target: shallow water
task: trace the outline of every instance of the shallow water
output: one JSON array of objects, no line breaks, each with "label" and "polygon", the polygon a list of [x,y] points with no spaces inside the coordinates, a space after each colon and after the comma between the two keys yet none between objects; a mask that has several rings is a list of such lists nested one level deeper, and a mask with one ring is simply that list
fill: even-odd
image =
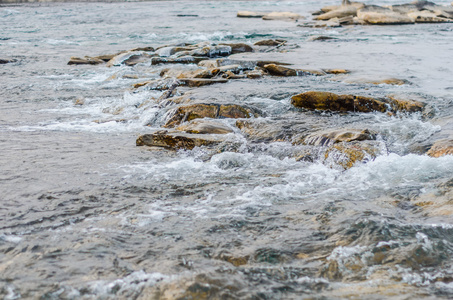
[{"label": "shallow water", "polygon": [[[184,299],[217,298],[233,299],[440,298],[453,298],[453,206],[453,157],[430,158],[423,152],[433,141],[451,134],[453,127],[453,64],[451,60],[453,29],[452,24],[432,24],[397,26],[363,26],[326,29],[303,28],[292,22],[235,18],[237,10],[293,11],[309,17],[311,12],[332,1],[272,2],[251,1],[209,2],[78,3],[0,6],[0,58],[17,58],[15,63],[0,65],[0,150],[0,194],[0,295],[6,299],[34,298],[45,299]],[[306,131],[330,128],[365,128],[377,132],[377,143],[382,146],[380,156],[346,170],[323,158],[324,149],[311,161],[295,159],[308,148],[283,138],[275,142],[248,139],[234,126],[236,119],[220,120],[235,131],[228,136],[234,147],[222,152],[201,148],[178,152],[134,146],[137,136],[163,126],[170,107],[140,105],[161,93],[157,91],[131,91],[131,84],[158,77],[163,67],[144,63],[133,67],[67,66],[69,56],[99,55],[137,47],[186,42],[254,42],[266,38],[288,39],[288,52],[267,54],[309,69],[330,68],[349,68],[357,78],[397,77],[412,83],[400,86],[344,83],[333,76],[311,76],[287,78],[265,77],[255,80],[241,80],[194,89],[181,88],[199,101],[245,104],[261,111],[263,115],[255,121],[281,128],[290,136]],[[310,89],[381,97],[393,93],[415,95],[427,103],[428,116],[419,113],[391,116],[380,113],[361,114],[309,113],[292,108],[290,97]],[[339,39],[322,42],[308,40],[316,35],[328,35]],[[122,75],[135,75],[139,79],[126,79]],[[83,97],[84,106],[73,105]],[[176,17],[180,14],[195,15],[199,17]]]}]

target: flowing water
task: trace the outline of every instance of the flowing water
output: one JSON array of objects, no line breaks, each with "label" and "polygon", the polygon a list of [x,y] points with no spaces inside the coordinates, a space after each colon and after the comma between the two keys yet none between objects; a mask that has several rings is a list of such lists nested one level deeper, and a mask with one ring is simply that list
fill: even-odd
[{"label": "flowing water", "polygon": [[[329,299],[349,298],[388,299],[453,298],[453,156],[433,158],[423,153],[432,142],[452,134],[453,100],[452,24],[423,24],[399,26],[361,26],[326,29],[298,27],[299,23],[236,18],[236,11],[293,11],[309,18],[312,11],[334,2],[324,1],[179,1],[96,3],[56,3],[0,6],[0,58],[17,59],[14,63],[0,65],[0,295],[6,299]],[[132,67],[80,66],[67,65],[68,57],[106,54],[139,47],[177,43],[222,42],[253,43],[264,38],[285,39],[289,45],[286,53],[269,53],[308,68],[346,68],[356,77],[399,77],[411,83],[400,86],[344,83],[331,76],[271,77],[239,80],[180,92],[205,101],[243,104],[258,109],[263,115],[255,120],[270,128],[284,128],[285,133],[330,128],[365,128],[375,131],[383,151],[378,157],[345,170],[319,156],[311,160],[295,159],[308,146],[296,145],[283,138],[276,141],[246,139],[232,119],[219,120],[234,130],[228,135],[236,148],[221,152],[203,148],[176,151],[135,146],[136,137],[163,126],[169,108],[142,105],[147,99],[160,97],[161,91],[130,89],[132,84],[157,77],[164,66],[152,66],[147,62]],[[393,93],[414,95],[426,103],[428,114],[415,113],[393,116],[381,113],[320,113],[296,110],[290,103],[291,96],[310,90],[320,90],[380,97]],[[320,34],[338,38],[330,41],[310,41]],[[73,105],[77,99],[84,99],[84,105]],[[374,4],[393,4],[389,0]]]}]

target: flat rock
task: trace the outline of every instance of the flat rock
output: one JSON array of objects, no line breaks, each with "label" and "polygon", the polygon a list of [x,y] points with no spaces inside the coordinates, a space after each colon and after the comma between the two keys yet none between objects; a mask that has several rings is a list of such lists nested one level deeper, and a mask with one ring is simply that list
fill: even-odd
[{"label": "flat rock", "polygon": [[357,14],[357,9],[355,6],[351,5],[347,5],[345,6],[340,6],[339,8],[320,15],[314,18],[316,20],[329,20],[333,18],[342,18],[348,16],[356,16]]},{"label": "flat rock", "polygon": [[189,121],[196,119],[203,118],[209,118],[213,119],[222,118],[248,118],[258,115],[254,110],[234,104],[210,104],[198,103],[196,104],[188,105],[179,107],[170,112],[168,120],[164,126],[166,128],[170,127],[174,127],[184,122]]},{"label": "flat rock", "polygon": [[386,97],[390,100],[388,101],[392,107],[393,111],[403,111],[411,113],[418,112],[420,112],[424,110],[425,104],[417,100],[411,98],[411,97],[399,95],[389,95]]},{"label": "flat rock", "polygon": [[446,18],[442,17],[438,17],[435,13],[428,11],[417,11],[415,12],[411,12],[407,14],[414,22],[419,23],[436,23],[453,22],[453,20]]},{"label": "flat rock", "polygon": [[14,59],[0,59],[0,64],[5,64],[15,62],[17,61]]},{"label": "flat rock", "polygon": [[325,75],[324,71],[312,70],[298,69],[294,69],[275,64],[268,64],[263,66],[263,68],[269,72],[269,74],[276,76],[282,76],[287,77],[294,76],[315,75],[319,76],[320,75]]},{"label": "flat rock", "polygon": [[71,57],[68,63],[66,64],[71,65],[82,65],[86,64],[93,65],[101,64],[105,63],[104,60],[98,58],[86,56],[83,58],[75,57]]},{"label": "flat rock", "polygon": [[219,45],[227,46],[231,47],[231,54],[241,53],[248,52],[253,52],[253,48],[249,45],[244,43],[222,43]]},{"label": "flat rock", "polygon": [[426,154],[432,157],[439,157],[447,155],[453,155],[453,139],[443,139],[435,142],[432,146]]},{"label": "flat rock", "polygon": [[275,39],[268,39],[266,40],[261,40],[257,42],[254,43],[254,45],[259,46],[278,46],[282,44],[286,43],[286,40]]},{"label": "flat rock", "polygon": [[321,70],[328,74],[336,74],[334,75],[341,74],[346,74],[350,73],[350,71],[345,69],[325,69]]},{"label": "flat rock", "polygon": [[151,59],[151,63],[152,65],[163,64],[197,64],[201,61],[209,59],[206,57],[198,57],[187,55],[189,56],[184,56],[175,58],[167,57],[169,58],[163,57],[152,57]]},{"label": "flat rock", "polygon": [[228,79],[222,79],[224,78],[217,79],[197,78],[180,78],[179,81],[184,84],[185,84],[190,87],[198,87],[215,84],[220,83],[227,83],[228,81]]},{"label": "flat rock", "polygon": [[343,142],[363,141],[366,140],[375,140],[377,133],[371,131],[367,129],[363,130],[355,129],[333,129],[329,130],[326,130],[319,132],[312,133],[308,135],[293,141],[294,144],[301,144],[317,146],[331,146],[331,145]]},{"label": "flat rock", "polygon": [[184,124],[176,128],[177,130],[187,132],[185,133],[202,134],[226,134],[231,133],[234,131],[225,124],[211,120],[196,119],[186,124]]},{"label": "flat rock", "polygon": [[298,14],[290,12],[272,12],[267,14],[262,17],[263,20],[296,20],[303,19],[304,17]]},{"label": "flat rock", "polygon": [[287,124],[285,123],[270,121],[268,119],[264,119],[237,120],[235,124],[237,128],[239,128],[243,134],[245,134],[248,140],[259,141],[265,141],[267,142],[281,140],[285,139],[287,136],[285,129]]},{"label": "flat rock", "polygon": [[[340,9],[343,6],[341,5],[329,5],[331,6],[326,6],[322,8],[321,7],[321,11],[325,13],[331,11]],[[358,9],[363,8],[365,5],[363,3],[359,2],[351,2],[350,5],[356,7]]]},{"label": "flat rock", "polygon": [[242,11],[238,11],[237,13],[237,17],[244,18],[261,18],[267,14],[266,12],[260,12]]},{"label": "flat rock", "polygon": [[136,141],[136,146],[143,146],[162,147],[176,150],[181,149],[191,150],[196,147],[208,146],[215,145],[222,143],[224,140],[221,135],[193,134],[186,133],[182,132],[173,131],[169,132],[169,131],[164,130],[149,134],[145,134],[138,137]]},{"label": "flat rock", "polygon": [[384,112],[389,108],[385,102],[373,98],[361,96],[347,95],[338,95],[330,92],[311,91],[296,95],[291,98],[291,104],[297,107],[312,110],[326,110],[344,112],[371,112],[375,111]]},{"label": "flat rock", "polygon": [[411,24],[415,22],[411,19],[408,15],[404,15],[390,10],[384,13],[380,12],[366,11],[358,10],[357,16],[360,20],[368,24],[375,25],[386,25],[407,24]]},{"label": "flat rock", "polygon": [[150,55],[143,52],[138,51],[135,51],[131,52],[127,52],[117,55],[111,59],[107,62],[107,67],[118,66],[125,64],[130,66],[146,61],[150,59]]}]

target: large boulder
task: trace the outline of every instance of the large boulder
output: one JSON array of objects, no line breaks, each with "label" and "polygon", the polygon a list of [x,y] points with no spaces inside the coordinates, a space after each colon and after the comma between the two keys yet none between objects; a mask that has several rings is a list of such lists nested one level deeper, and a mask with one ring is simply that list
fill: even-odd
[{"label": "large boulder", "polygon": [[443,139],[435,142],[432,146],[427,153],[429,156],[434,157],[439,157],[447,155],[453,155],[453,139]]},{"label": "large boulder", "polygon": [[351,5],[346,5],[348,6],[340,6],[338,9],[332,10],[328,12],[315,17],[315,20],[329,20],[333,18],[342,18],[348,16],[356,16],[357,14],[357,9],[355,6]]},{"label": "large boulder", "polygon": [[210,118],[214,119],[219,118],[249,118],[253,116],[257,116],[257,114],[254,110],[234,104],[207,104],[199,103],[197,104],[183,106],[176,108],[169,113],[170,117],[164,126],[165,127],[174,127],[184,122],[189,121],[200,118]]},{"label": "large boulder", "polygon": [[314,91],[311,91],[296,95],[291,98],[291,104],[297,107],[312,110],[326,110],[344,112],[371,112],[375,111],[384,112],[389,108],[385,102],[373,98],[361,96],[347,95],[338,95],[330,92]]},{"label": "large boulder", "polygon": [[182,149],[191,150],[196,147],[217,145],[224,141],[223,137],[218,135],[192,134],[173,131],[171,132],[165,131],[158,131],[154,133],[150,134],[145,134],[138,137],[136,141],[136,145],[140,146],[163,147],[175,150]]}]

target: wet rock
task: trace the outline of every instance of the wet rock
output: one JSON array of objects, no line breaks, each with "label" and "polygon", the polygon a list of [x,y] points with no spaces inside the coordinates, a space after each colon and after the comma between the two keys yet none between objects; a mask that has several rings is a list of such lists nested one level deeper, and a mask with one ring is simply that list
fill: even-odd
[{"label": "wet rock", "polygon": [[319,20],[312,26],[316,28],[331,27],[339,27],[341,26],[340,22],[338,18],[333,18],[327,21]]},{"label": "wet rock", "polygon": [[190,87],[198,87],[220,83],[224,83],[228,82],[228,79],[216,79],[196,78],[182,78],[178,80],[184,84],[185,84]]},{"label": "wet rock", "polygon": [[377,85],[381,84],[396,85],[402,85],[410,83],[407,80],[395,78],[391,78],[373,79],[367,78],[347,77],[339,77],[333,80],[341,80],[346,83],[353,84],[372,84]]},{"label": "wet rock", "polygon": [[314,18],[316,20],[329,20],[333,18],[342,18],[348,16],[356,16],[357,14],[357,9],[355,6],[351,5],[346,5],[348,6],[340,6],[339,8],[320,15]]},{"label": "wet rock", "polygon": [[188,123],[180,126],[176,128],[177,130],[187,132],[185,133],[202,134],[226,134],[231,133],[234,131],[225,124],[211,120],[196,119]]},{"label": "wet rock", "polygon": [[435,142],[432,146],[426,154],[432,157],[439,157],[447,155],[453,155],[453,139],[443,139]]},{"label": "wet rock", "polygon": [[408,16],[389,10],[384,12],[379,12],[360,9],[357,14],[358,19],[368,24],[375,25],[380,25],[411,24],[415,22]]},{"label": "wet rock", "polygon": [[235,124],[237,128],[238,128],[246,135],[248,139],[255,141],[268,141],[287,140],[289,133],[285,128],[286,124],[279,123],[265,119],[254,119],[252,120],[237,120]]},{"label": "wet rock", "polygon": [[[321,12],[326,13],[330,11],[341,9],[342,5],[329,5],[331,6],[326,6],[322,8],[321,7]],[[350,5],[356,7],[358,9],[360,9],[364,7],[365,5],[363,3],[359,2],[350,2],[349,6]]]},{"label": "wet rock", "polygon": [[310,41],[320,41],[333,40],[337,39],[337,38],[326,36],[313,36],[308,39]]},{"label": "wet rock", "polygon": [[163,131],[158,131],[154,133],[150,134],[145,134],[137,138],[136,143],[137,146],[141,146],[162,147],[176,150],[181,149],[191,150],[196,147],[208,146],[220,144],[225,139],[218,135],[194,134],[183,133],[174,131],[170,132],[165,130]]},{"label": "wet rock", "polygon": [[427,11],[418,11],[414,12],[411,12],[407,14],[414,22],[419,23],[436,23],[453,22],[453,20],[442,17],[438,17],[435,13]]},{"label": "wet rock", "polygon": [[171,57],[166,58],[164,57],[152,57],[151,59],[151,63],[152,65],[163,64],[197,64],[201,61],[209,59],[206,57],[198,57],[192,56],[188,55],[190,56],[184,56],[175,58]]},{"label": "wet rock", "polygon": [[77,106],[83,106],[85,103],[85,98],[83,97],[79,97],[81,98],[77,98],[74,102],[74,105]]},{"label": "wet rock", "polygon": [[354,142],[343,142],[335,144],[327,149],[325,153],[325,159],[324,163],[330,165],[331,167],[340,166],[345,169],[349,169],[358,163],[364,163],[374,159],[382,152],[383,144],[379,142],[373,141],[362,141],[360,142],[356,141]]},{"label": "wet rock", "polygon": [[14,59],[0,59],[0,64],[4,64],[16,62],[16,60]]},{"label": "wet rock", "polygon": [[393,11],[402,14],[406,14],[412,12],[418,11],[420,10],[418,6],[417,8],[417,5],[413,3],[407,3],[409,4],[405,4],[391,5],[389,8]]},{"label": "wet rock", "polygon": [[269,74],[276,76],[282,76],[287,77],[294,76],[315,75],[325,75],[325,73],[321,71],[313,70],[294,69],[275,64],[268,64],[263,66],[264,69],[269,72]]},{"label": "wet rock", "polygon": [[248,52],[253,52],[253,48],[249,45],[244,43],[231,43],[225,44],[227,43],[222,43],[221,46],[227,46],[231,47],[231,54],[241,53]]},{"label": "wet rock", "polygon": [[363,130],[355,129],[332,129],[334,130],[329,130],[318,132],[313,133],[308,135],[293,142],[293,144],[301,144],[317,146],[331,146],[331,145],[343,142],[363,141],[366,140],[375,140],[377,133],[370,131],[367,129]]},{"label": "wet rock", "polygon": [[103,64],[104,62],[104,60],[98,58],[86,56],[83,58],[75,57],[71,57],[68,63],[66,64],[71,65],[82,65],[87,64],[92,65]]},{"label": "wet rock", "polygon": [[262,77],[264,77],[262,76],[266,74],[261,70],[252,70],[254,71],[250,71],[246,72],[246,77],[250,79],[257,79]]},{"label": "wet rock", "polygon": [[278,46],[282,44],[286,43],[286,40],[282,40],[278,39],[274,40],[272,39],[269,39],[265,40],[261,40],[255,43],[254,44],[254,45],[259,46]]},{"label": "wet rock", "polygon": [[268,13],[263,12],[259,12],[243,11],[238,11],[237,13],[237,17],[244,18],[261,18],[267,14]]},{"label": "wet rock", "polygon": [[150,52],[154,52],[155,50],[154,48],[150,46],[145,46],[147,47],[140,47],[134,48],[129,50],[129,52],[140,51]]},{"label": "wet rock", "polygon": [[136,52],[128,52],[122,53],[114,57],[107,62],[107,67],[118,66],[122,65],[123,64],[130,66],[143,62],[147,61],[152,57],[148,54],[143,52],[134,51]]},{"label": "wet rock", "polygon": [[175,79],[171,78],[163,78],[165,79],[151,80],[138,83],[132,85],[132,87],[136,89],[138,88],[145,87],[150,90],[167,90],[171,88],[174,84],[179,82],[175,82]]},{"label": "wet rock", "polygon": [[263,20],[295,20],[301,19],[305,18],[298,14],[290,12],[272,12],[267,14],[262,17]]},{"label": "wet rock", "polygon": [[405,111],[411,113],[424,111],[425,104],[419,101],[410,98],[410,97],[398,95],[388,95],[389,102],[392,107],[393,112],[394,111]]},{"label": "wet rock", "polygon": [[341,69],[323,69],[322,71],[328,74],[336,74],[334,75],[341,74],[347,74],[351,72],[349,70]]},{"label": "wet rock", "polygon": [[200,61],[198,64],[199,67],[204,67],[209,69],[211,68],[215,68],[219,67],[218,61],[216,60],[202,60],[204,61]]},{"label": "wet rock", "polygon": [[214,119],[219,118],[249,118],[253,116],[257,116],[256,112],[248,108],[233,104],[220,105],[218,104],[192,104],[194,105],[182,106],[177,108],[173,110],[170,114],[171,116],[164,126],[165,127],[173,127],[178,125],[184,122],[189,121],[200,118],[210,118]]},{"label": "wet rock", "polygon": [[385,112],[388,107],[385,102],[373,98],[361,96],[347,95],[338,95],[330,92],[310,91],[296,95],[291,98],[291,104],[297,107],[313,110],[325,110],[345,112],[370,112],[374,111]]}]

